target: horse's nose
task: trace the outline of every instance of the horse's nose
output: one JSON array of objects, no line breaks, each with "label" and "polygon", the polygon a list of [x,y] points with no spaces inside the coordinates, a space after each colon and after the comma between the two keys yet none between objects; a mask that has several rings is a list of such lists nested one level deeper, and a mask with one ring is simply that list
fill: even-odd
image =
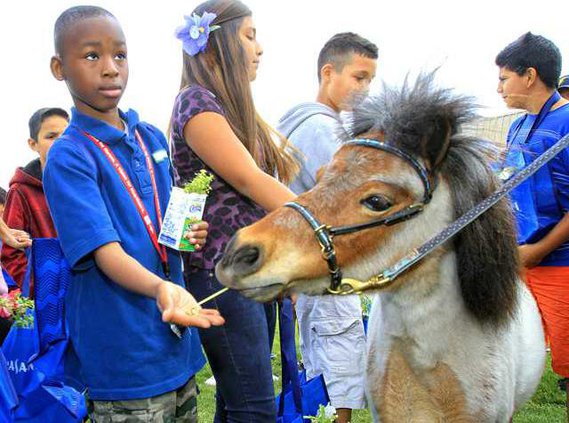
[{"label": "horse's nose", "polygon": [[252,244],[248,244],[235,248],[235,242],[232,240],[229,245],[223,258],[220,263],[222,267],[226,269],[230,268],[232,273],[236,276],[244,276],[254,272],[259,268],[262,262],[261,258],[262,254],[261,248]]}]

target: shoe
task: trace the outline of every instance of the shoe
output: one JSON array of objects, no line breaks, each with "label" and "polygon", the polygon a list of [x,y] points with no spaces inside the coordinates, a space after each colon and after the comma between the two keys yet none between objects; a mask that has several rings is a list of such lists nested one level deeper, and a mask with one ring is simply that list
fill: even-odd
[{"label": "shoe", "polygon": [[558,385],[559,389],[565,392],[567,391],[567,378],[563,378],[558,380]]}]

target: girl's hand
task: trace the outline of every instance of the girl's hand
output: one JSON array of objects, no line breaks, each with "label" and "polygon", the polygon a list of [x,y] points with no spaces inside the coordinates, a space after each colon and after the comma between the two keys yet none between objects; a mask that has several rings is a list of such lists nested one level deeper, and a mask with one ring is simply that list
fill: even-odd
[{"label": "girl's hand", "polygon": [[196,251],[202,248],[206,241],[208,227],[209,227],[208,223],[204,221],[197,223],[192,225],[189,231],[184,234],[184,238],[188,240],[191,244],[195,245]]},{"label": "girl's hand", "polygon": [[32,242],[31,238],[30,238],[29,234],[23,231],[14,229],[9,229],[6,233],[3,242],[12,247],[18,249],[23,249],[31,246]]},{"label": "girl's hand", "polygon": [[191,294],[182,287],[170,282],[165,281],[158,286],[156,298],[158,308],[162,313],[162,321],[172,323],[183,326],[193,326],[203,328],[208,328],[211,326],[217,326],[221,325],[225,322],[217,310],[207,309],[202,309]]}]

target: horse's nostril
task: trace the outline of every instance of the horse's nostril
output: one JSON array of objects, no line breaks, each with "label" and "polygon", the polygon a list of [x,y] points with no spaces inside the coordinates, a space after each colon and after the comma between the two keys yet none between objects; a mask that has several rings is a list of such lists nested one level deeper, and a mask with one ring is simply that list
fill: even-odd
[{"label": "horse's nostril", "polygon": [[242,262],[250,265],[255,263],[259,256],[259,251],[257,248],[253,248],[246,251],[243,251],[239,258],[239,261],[243,261]]},{"label": "horse's nostril", "polygon": [[260,248],[253,246],[244,246],[237,250],[233,256],[231,261],[235,271],[239,274],[243,275],[254,272],[259,266],[260,262],[261,252]]}]

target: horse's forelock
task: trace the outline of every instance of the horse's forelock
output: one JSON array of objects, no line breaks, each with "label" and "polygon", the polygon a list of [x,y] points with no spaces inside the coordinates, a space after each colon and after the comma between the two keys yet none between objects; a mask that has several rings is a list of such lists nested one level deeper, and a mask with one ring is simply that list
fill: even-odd
[{"label": "horse's forelock", "polygon": [[355,138],[366,133],[383,133],[387,142],[413,155],[422,159],[433,167],[440,162],[446,153],[450,136],[457,133],[460,125],[469,121],[474,117],[475,106],[471,98],[454,94],[452,90],[438,87],[434,82],[435,72],[420,75],[412,85],[406,80],[401,88],[395,88],[384,84],[382,94],[371,96],[355,108],[348,127],[348,139]]}]

